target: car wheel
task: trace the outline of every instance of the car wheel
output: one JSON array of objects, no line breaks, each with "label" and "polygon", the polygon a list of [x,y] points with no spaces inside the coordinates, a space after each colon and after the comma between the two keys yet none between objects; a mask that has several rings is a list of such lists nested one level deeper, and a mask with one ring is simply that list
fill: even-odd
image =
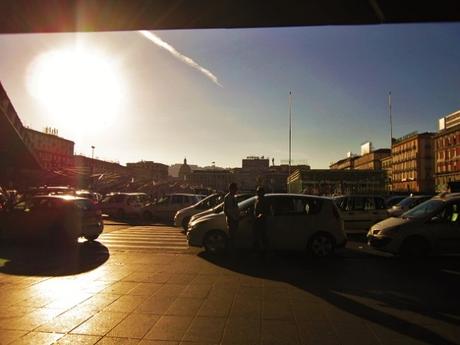
[{"label": "car wheel", "polygon": [[334,240],[330,235],[326,233],[321,232],[314,235],[310,240],[308,244],[307,253],[308,251],[309,256],[318,257],[326,257],[331,256],[334,252]]},{"label": "car wheel", "polygon": [[185,218],[184,218],[182,222],[182,226],[185,231],[187,231],[189,222],[191,218],[192,217],[187,217]]},{"label": "car wheel", "polygon": [[85,235],[84,238],[89,241],[94,241],[100,236],[98,235]]},{"label": "car wheel", "polygon": [[428,255],[430,248],[429,244],[423,237],[413,236],[415,237],[410,237],[404,240],[403,244],[401,245],[400,252],[401,257],[406,258],[419,258]]},{"label": "car wheel", "polygon": [[211,254],[218,254],[223,252],[227,249],[228,241],[227,235],[222,231],[218,230],[217,230],[209,232],[206,236],[203,243],[206,251],[207,252]]}]

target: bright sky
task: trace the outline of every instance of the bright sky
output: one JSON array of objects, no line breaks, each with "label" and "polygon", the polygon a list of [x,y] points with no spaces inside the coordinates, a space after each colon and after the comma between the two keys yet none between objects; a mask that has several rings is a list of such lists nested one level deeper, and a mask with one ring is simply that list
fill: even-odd
[{"label": "bright sky", "polygon": [[225,30],[211,30],[54,34],[0,35],[0,78],[24,124],[38,130],[50,126],[58,128],[60,136],[76,141],[75,152],[91,156],[91,145],[95,145],[95,156],[124,163],[143,159],[169,164],[181,162],[185,156],[190,163],[206,166],[215,161],[217,166],[241,166],[241,159],[249,155],[273,156],[277,164],[288,157],[288,94],[292,90],[293,160],[306,160],[314,168],[327,168],[331,162],[345,157],[347,151],[359,152],[361,142],[370,140],[376,148],[389,147],[388,92],[392,91],[393,131],[396,138],[414,130],[435,132],[438,118],[460,109],[460,24],[387,25]]}]

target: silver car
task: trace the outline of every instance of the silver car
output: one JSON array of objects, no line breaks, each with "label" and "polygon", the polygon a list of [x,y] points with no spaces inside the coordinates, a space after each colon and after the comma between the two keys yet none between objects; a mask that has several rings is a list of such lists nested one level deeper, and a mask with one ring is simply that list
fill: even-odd
[{"label": "silver car", "polygon": [[[277,250],[285,250],[306,251],[315,256],[328,256],[334,252],[335,248],[344,246],[346,242],[346,235],[344,231],[343,221],[333,200],[329,198],[296,194],[266,194],[266,199],[270,212],[267,218],[267,235],[270,249]],[[217,214],[210,214],[197,219],[189,224],[187,235],[189,246],[204,247],[210,254],[226,250],[228,239],[228,232],[224,214],[221,212]],[[253,197],[237,204],[241,213],[238,231],[234,240],[235,248],[250,248],[253,243],[253,210],[256,197]]]},{"label": "silver car", "polygon": [[434,253],[460,253],[460,193],[452,193],[436,196],[429,200],[422,203],[405,213],[400,217],[391,217],[372,226],[367,235],[369,245],[374,248],[383,251],[404,256],[412,257],[416,257]]}]

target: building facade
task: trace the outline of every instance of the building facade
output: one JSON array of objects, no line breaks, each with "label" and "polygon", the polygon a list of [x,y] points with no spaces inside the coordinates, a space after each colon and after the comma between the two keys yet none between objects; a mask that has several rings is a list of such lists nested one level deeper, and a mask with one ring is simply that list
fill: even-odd
[{"label": "building facade", "polygon": [[264,156],[260,157],[256,156],[248,156],[247,158],[242,160],[242,168],[245,169],[268,169],[269,167],[269,158],[265,158]]},{"label": "building facade", "polygon": [[391,156],[391,149],[381,148],[383,149],[378,149],[368,153],[362,155],[356,158],[354,162],[354,169],[359,170],[381,170],[382,168],[381,162],[383,158]]},{"label": "building facade", "polygon": [[393,162],[392,156],[390,156],[382,158],[381,163],[382,171],[383,169],[386,173],[387,181],[387,189],[388,191],[392,191],[393,190],[392,185],[392,178],[393,180],[392,173],[392,160]]},{"label": "building facade", "polygon": [[460,181],[460,125],[456,125],[451,127],[442,129],[434,136],[435,156],[435,186],[437,191],[444,191],[448,189],[449,182]]},{"label": "building facade", "polygon": [[392,190],[396,192],[405,192],[428,193],[434,192],[434,150],[433,139],[434,133],[421,133],[413,132],[393,141],[392,148]]},{"label": "building facade", "polygon": [[355,165],[355,160],[360,157],[358,156],[351,156],[340,160],[330,165],[330,169],[335,170],[350,170],[354,169]]},{"label": "building facade", "polygon": [[329,195],[356,194],[382,194],[386,192],[386,174],[384,170],[344,170],[322,169],[309,169],[311,170],[296,169],[288,178],[288,188],[291,193],[302,193],[316,195]]},{"label": "building facade", "polygon": [[47,130],[46,132],[40,132],[29,128],[25,128],[26,134],[43,168],[50,170],[55,170],[64,169],[73,165],[74,146],[74,142],[60,137],[58,136],[56,131]]},{"label": "building facade", "polygon": [[168,165],[151,161],[141,161],[134,163],[127,163],[126,165],[129,172],[133,175],[141,177],[146,179],[150,179],[156,182],[164,181],[168,179]]}]

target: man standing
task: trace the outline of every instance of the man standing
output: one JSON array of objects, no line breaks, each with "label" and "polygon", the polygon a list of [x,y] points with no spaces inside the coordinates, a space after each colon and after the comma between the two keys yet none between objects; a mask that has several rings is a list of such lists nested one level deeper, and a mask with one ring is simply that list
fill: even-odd
[{"label": "man standing", "polygon": [[234,244],[236,232],[238,230],[239,216],[240,216],[239,211],[238,204],[235,195],[237,191],[237,184],[232,182],[229,186],[229,192],[225,195],[224,200],[224,215],[225,213],[229,234],[229,247],[233,252],[235,245],[235,242]]},{"label": "man standing", "polygon": [[268,243],[266,226],[266,222],[268,213],[268,209],[266,201],[264,194],[264,190],[262,187],[258,187],[256,191],[257,197],[254,207],[254,226],[253,230],[254,238],[254,249],[260,252],[265,255],[268,248]]}]

